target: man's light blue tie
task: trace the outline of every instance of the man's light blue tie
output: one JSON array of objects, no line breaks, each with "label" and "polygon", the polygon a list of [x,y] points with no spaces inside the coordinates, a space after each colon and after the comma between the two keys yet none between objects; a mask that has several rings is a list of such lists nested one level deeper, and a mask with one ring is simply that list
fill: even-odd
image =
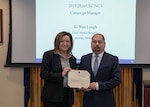
[{"label": "man's light blue tie", "polygon": [[94,69],[94,73],[93,71],[94,75],[95,76],[96,76],[98,68],[98,56],[95,56]]}]

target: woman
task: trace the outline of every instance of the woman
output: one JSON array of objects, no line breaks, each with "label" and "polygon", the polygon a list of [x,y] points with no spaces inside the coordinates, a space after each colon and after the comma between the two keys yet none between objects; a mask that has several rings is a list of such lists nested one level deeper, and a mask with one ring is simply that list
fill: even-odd
[{"label": "woman", "polygon": [[67,76],[68,72],[72,69],[76,69],[76,58],[72,55],[73,41],[72,35],[68,32],[61,32],[56,35],[54,43],[54,49],[49,51],[46,51],[43,56],[42,64],[41,65],[41,70],[40,75],[43,80],[44,78],[44,86],[42,92],[41,99],[44,103],[44,107],[71,107],[74,102],[74,96],[73,89],[67,87]]}]

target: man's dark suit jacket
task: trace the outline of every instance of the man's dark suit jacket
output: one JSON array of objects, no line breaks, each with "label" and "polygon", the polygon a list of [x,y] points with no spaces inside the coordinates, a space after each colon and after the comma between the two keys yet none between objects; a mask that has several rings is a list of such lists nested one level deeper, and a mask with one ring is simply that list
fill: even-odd
[{"label": "man's dark suit jacket", "polygon": [[84,56],[82,56],[81,61],[79,67],[79,69],[86,70],[91,73],[91,82],[98,82],[99,86],[99,90],[93,90],[88,92],[84,92],[83,101],[83,107],[116,107],[115,98],[113,92],[113,88],[117,86],[121,83],[121,74],[119,65],[118,61],[118,57],[112,55],[105,52],[104,52],[103,56],[101,60],[100,67],[99,65],[98,71],[96,77],[94,77],[94,74],[93,74],[91,65],[92,53],[88,54]]},{"label": "man's dark suit jacket", "polygon": [[[45,101],[56,102],[62,102],[64,94],[63,82],[62,73],[63,70],[62,69],[60,58],[61,57],[57,54],[53,54],[55,53],[52,51],[48,51],[44,53],[42,62],[41,66],[41,70],[40,75],[43,80],[44,78],[44,86],[42,91],[41,100]],[[73,89],[69,88],[67,88],[68,92],[69,92],[67,96],[68,102],[69,104],[73,104],[74,100],[74,98]],[[69,58],[70,65],[72,69],[76,69],[76,58],[72,56],[73,57]]]}]

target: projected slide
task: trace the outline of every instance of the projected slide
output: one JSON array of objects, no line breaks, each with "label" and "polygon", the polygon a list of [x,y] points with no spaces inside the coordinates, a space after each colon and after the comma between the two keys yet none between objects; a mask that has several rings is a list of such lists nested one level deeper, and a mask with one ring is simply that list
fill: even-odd
[{"label": "projected slide", "polygon": [[91,37],[96,33],[101,33],[105,36],[106,42],[106,52],[110,53],[119,57],[120,61],[120,63],[134,63],[135,57],[135,34],[136,12],[136,0],[85,0],[87,1],[81,0],[43,0],[45,1],[40,0],[36,0],[36,54],[37,62],[40,62],[43,54],[46,51],[54,48],[54,39],[57,33],[61,31],[67,31],[71,33],[73,37],[74,42],[73,53],[79,62],[82,55],[92,52],[91,47]]}]

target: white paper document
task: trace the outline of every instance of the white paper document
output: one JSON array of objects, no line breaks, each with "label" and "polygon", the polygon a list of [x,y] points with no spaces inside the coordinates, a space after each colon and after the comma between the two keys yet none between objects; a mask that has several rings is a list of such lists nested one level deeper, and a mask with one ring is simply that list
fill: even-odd
[{"label": "white paper document", "polygon": [[90,75],[88,71],[84,70],[70,70],[72,71],[68,72],[68,86],[71,88],[82,88],[80,87],[88,88],[90,84]]}]

